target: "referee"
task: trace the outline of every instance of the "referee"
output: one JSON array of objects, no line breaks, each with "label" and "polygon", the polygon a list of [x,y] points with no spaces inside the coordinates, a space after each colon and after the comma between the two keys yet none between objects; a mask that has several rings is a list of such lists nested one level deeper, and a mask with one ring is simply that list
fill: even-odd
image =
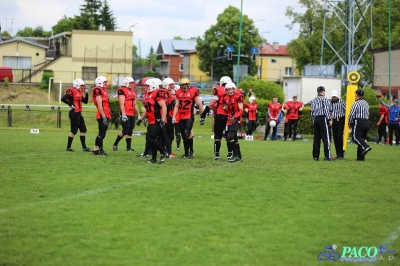
[{"label": "referee", "polygon": [[330,148],[329,131],[328,125],[332,126],[331,114],[332,110],[331,103],[325,96],[325,89],[322,85],[317,88],[318,95],[311,101],[311,115],[313,120],[314,130],[313,152],[312,153],[315,162],[319,160],[321,138],[324,145],[324,161],[332,161]]},{"label": "referee", "polygon": [[372,148],[367,144],[365,140],[367,136],[368,131],[370,127],[369,124],[369,106],[367,102],[364,98],[364,91],[359,88],[356,92],[356,100],[353,104],[350,111],[349,118],[349,124],[352,128],[352,137],[354,142],[358,145],[357,154],[357,161],[365,161],[365,156]]},{"label": "referee", "polygon": [[344,156],[343,144],[343,140],[345,120],[346,105],[345,101],[339,98],[338,97],[338,93],[335,89],[331,93],[332,115],[332,130],[334,143],[337,157],[335,157],[339,160],[343,160]]}]

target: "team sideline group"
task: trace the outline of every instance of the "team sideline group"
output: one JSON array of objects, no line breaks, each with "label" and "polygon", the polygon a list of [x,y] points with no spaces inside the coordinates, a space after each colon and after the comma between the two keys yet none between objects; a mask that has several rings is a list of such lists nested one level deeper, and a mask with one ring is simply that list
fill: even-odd
[{"label": "team sideline group", "polygon": [[[242,155],[238,138],[238,131],[242,125],[242,118],[244,113],[247,127],[245,140],[253,140],[252,134],[259,120],[255,96],[249,89],[249,102],[244,104],[244,92],[236,87],[229,76],[222,76],[219,85],[213,88],[213,97],[209,104],[203,108],[203,104],[200,96],[199,89],[191,85],[189,78],[182,78],[177,86],[172,78],[162,80],[155,78],[147,79],[142,89],[144,110],[142,116],[138,107],[134,81],[133,77],[127,77],[123,80],[123,84],[117,91],[120,110],[119,115],[122,125],[122,129],[118,134],[112,147],[114,151],[118,151],[118,144],[125,136],[126,142],[126,151],[132,151],[132,137],[134,126],[143,123],[147,126],[146,141],[144,152],[136,156],[144,158],[152,157],[147,163],[162,163],[168,158],[176,158],[172,151],[172,142],[176,138],[177,150],[180,150],[180,144],[183,140],[184,152],[182,159],[194,159],[193,136],[194,111],[196,103],[200,111],[200,125],[204,125],[205,118],[212,109],[214,136],[214,160],[220,160],[221,140],[225,137],[228,151],[227,156],[228,162],[242,161]],[[91,90],[93,102],[97,108],[96,117],[98,124],[98,132],[93,150],[86,147],[85,134],[87,130],[82,114],[82,103],[88,104],[89,92],[82,79],[74,79],[72,88],[67,89],[66,94],[62,97],[62,101],[71,107],[69,114],[71,128],[68,138],[66,151],[71,152],[75,151],[71,148],[74,137],[79,131],[82,150],[96,155],[107,156],[103,148],[103,143],[111,118],[111,112],[107,90],[109,86],[108,81],[104,76],[100,76],[95,79],[95,85]],[[314,139],[312,155],[315,161],[319,160],[320,146],[321,140],[324,145],[324,160],[344,159],[343,143],[343,135],[345,111],[346,106],[344,101],[338,98],[338,91],[332,91],[332,99],[328,100],[325,96],[325,88],[321,86],[317,88],[317,96],[311,102],[311,111],[314,127]],[[297,100],[297,95],[283,105],[278,102],[278,98],[274,97],[268,105],[266,129],[263,140],[267,140],[270,131],[272,128],[271,140],[277,140],[277,127],[285,115],[285,123],[283,140],[296,140],[298,120],[303,108],[303,103]],[[368,129],[369,108],[368,104],[363,98],[364,94],[363,90],[356,90],[356,101],[350,110],[349,124],[353,129],[353,141],[358,145],[357,160],[364,160],[365,156],[372,148],[365,142]],[[332,132],[337,155],[336,158],[331,155],[330,146]],[[394,130],[397,138],[399,132]],[[379,123],[384,121],[383,116]],[[159,153],[160,159],[156,160]]]}]

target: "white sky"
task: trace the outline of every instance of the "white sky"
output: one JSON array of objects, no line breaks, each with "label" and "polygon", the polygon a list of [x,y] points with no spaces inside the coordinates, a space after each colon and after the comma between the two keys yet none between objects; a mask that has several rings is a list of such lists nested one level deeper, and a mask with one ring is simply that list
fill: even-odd
[{"label": "white sky", "polygon": [[[109,5],[117,20],[118,30],[127,30],[133,25],[132,30],[134,34],[133,43],[138,47],[140,38],[142,58],[148,54],[151,46],[156,50],[160,39],[171,39],[175,36],[180,36],[185,39],[192,37],[203,36],[205,31],[217,22],[217,16],[230,5],[240,8],[241,0],[127,0],[108,0]],[[33,28],[40,25],[47,31],[51,29],[64,14],[69,17],[80,14],[79,9],[84,0],[0,0],[0,20],[2,31],[7,30],[14,36],[18,30],[28,26]],[[255,25],[263,37],[271,43],[276,41],[282,44],[286,44],[297,35],[295,31],[291,31],[285,27],[291,21],[283,14],[288,6],[299,8],[298,0],[243,0],[243,13],[255,21]]]}]

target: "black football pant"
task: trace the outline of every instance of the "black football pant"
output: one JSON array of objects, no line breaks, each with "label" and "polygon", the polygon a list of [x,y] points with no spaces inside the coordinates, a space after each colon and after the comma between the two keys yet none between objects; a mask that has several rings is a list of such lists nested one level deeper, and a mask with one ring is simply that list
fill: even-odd
[{"label": "black football pant", "polygon": [[344,129],[345,121],[345,117],[340,117],[342,118],[334,119],[333,118],[332,129],[333,137],[336,153],[337,157],[344,157],[343,143]]},{"label": "black football pant", "polygon": [[314,135],[313,150],[312,155],[313,153],[313,158],[315,158],[319,159],[320,153],[320,146],[321,140],[323,141],[324,149],[324,154],[325,158],[331,158],[330,144],[328,124],[327,120],[325,116],[316,116],[314,120]]},{"label": "black football pant", "polygon": [[387,125],[383,120],[380,125],[378,127],[378,138],[377,143],[379,143],[380,142],[382,137],[383,137],[383,142],[386,143],[387,137],[386,127]]},{"label": "black football pant", "polygon": [[[287,132],[289,137],[292,137],[292,139],[296,139],[297,132],[298,120],[299,119],[289,119],[287,127]],[[293,136],[292,133],[292,129],[293,131]],[[286,135],[285,139],[287,137]]]},{"label": "black football pant", "polygon": [[358,144],[357,155],[357,160],[364,160],[364,156],[362,156],[362,152],[370,146],[366,143],[367,134],[369,129],[369,123],[368,119],[356,119],[353,126],[352,132],[352,136],[354,143]]},{"label": "black football pant", "polygon": [[389,145],[392,145],[393,136],[393,132],[395,133],[396,139],[396,145],[399,145],[400,141],[399,132],[399,123],[397,122],[393,123],[395,124],[390,123],[388,124],[389,134]]}]

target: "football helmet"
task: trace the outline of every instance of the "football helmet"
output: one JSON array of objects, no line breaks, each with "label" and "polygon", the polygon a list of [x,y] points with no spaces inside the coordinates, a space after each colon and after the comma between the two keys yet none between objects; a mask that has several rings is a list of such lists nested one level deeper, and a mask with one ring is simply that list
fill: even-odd
[{"label": "football helmet", "polygon": [[190,80],[187,78],[182,78],[179,83],[180,83],[181,88],[183,91],[187,91],[189,88],[190,84]]},{"label": "football helmet", "polygon": [[134,88],[134,85],[130,86],[132,85],[129,84],[134,82],[134,79],[131,77],[127,77],[125,78],[124,78],[123,82],[123,86],[130,88]]},{"label": "football helmet", "polygon": [[223,84],[226,84],[233,81],[231,79],[229,76],[224,76],[220,78],[220,85],[223,86]]},{"label": "football helmet", "polygon": [[95,81],[95,85],[101,87],[107,87],[107,78],[104,77],[104,76],[100,76],[96,78]]},{"label": "football helmet", "polygon": [[254,96],[250,96],[252,97],[249,97],[249,101],[250,103],[254,103],[256,98]]},{"label": "football helmet", "polygon": [[79,90],[82,88],[80,87],[85,85],[85,84],[83,80],[79,78],[78,78],[74,80],[73,83],[73,87]]},{"label": "football helmet", "polygon": [[166,89],[170,90],[174,88],[174,80],[172,78],[166,77],[168,78],[165,78],[162,82],[163,87]]},{"label": "football helmet", "polygon": [[155,78],[152,80],[156,80],[154,81],[158,84],[158,88],[161,88],[162,86],[162,82],[159,78]]},{"label": "football helmet", "polygon": [[225,90],[228,95],[233,95],[235,93],[236,89],[236,85],[232,82],[228,82],[225,86]]},{"label": "football helmet", "polygon": [[155,79],[148,79],[145,83],[145,85],[147,88],[146,92],[149,93],[155,90],[159,89],[159,82]]}]

